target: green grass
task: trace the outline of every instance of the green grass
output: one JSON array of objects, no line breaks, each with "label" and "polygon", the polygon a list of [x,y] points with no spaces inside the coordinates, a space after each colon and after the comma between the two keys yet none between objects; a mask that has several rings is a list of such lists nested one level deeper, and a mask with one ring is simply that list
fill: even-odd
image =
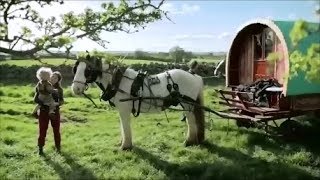
[{"label": "green grass", "polygon": [[[92,104],[84,98],[74,97],[70,91],[70,87],[65,87],[66,103],[62,108],[62,154],[55,154],[54,149],[53,136],[51,127],[49,127],[45,149],[46,157],[38,157],[36,149],[38,126],[36,120],[29,116],[34,106],[32,101],[33,91],[33,85],[26,86],[8,85],[1,84],[0,93],[1,104],[0,109],[1,116],[0,123],[0,175],[1,179],[151,179],[284,179],[316,179],[320,177],[320,162],[319,139],[315,138],[304,139],[303,143],[289,143],[277,138],[266,137],[263,132],[255,129],[248,129],[237,128],[232,120],[228,127],[228,121],[211,115],[213,120],[212,131],[207,130],[211,127],[207,116],[206,146],[183,147],[187,125],[179,120],[181,113],[177,112],[168,112],[169,124],[165,118],[164,113],[154,114],[144,114],[132,119],[134,150],[126,152],[119,151],[117,145],[120,139],[120,132],[118,114],[114,109],[97,101],[100,92],[95,88],[89,89],[90,94],[100,108],[94,108]],[[219,110],[220,106],[211,102],[214,97],[216,87],[207,86],[205,92],[206,105]],[[315,146],[310,147],[309,142]],[[158,127],[157,122],[161,123]]]}]

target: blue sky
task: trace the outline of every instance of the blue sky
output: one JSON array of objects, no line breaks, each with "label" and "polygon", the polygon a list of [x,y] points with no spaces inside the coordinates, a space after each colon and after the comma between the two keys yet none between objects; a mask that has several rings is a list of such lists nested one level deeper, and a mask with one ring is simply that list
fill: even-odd
[{"label": "blue sky", "polygon": [[[277,20],[295,20],[301,18],[315,22],[320,22],[319,18],[313,13],[317,5],[317,1],[239,1],[187,1],[169,0],[164,4],[163,9],[168,10],[173,23],[165,19],[148,25],[146,29],[134,34],[116,33],[102,33],[102,39],[106,40],[110,42],[107,46],[107,50],[116,51],[133,51],[137,49],[141,49],[145,51],[167,51],[172,47],[178,45],[186,50],[193,51],[211,52],[216,51],[227,51],[230,45],[232,39],[238,27],[247,21],[257,18],[269,18]],[[96,1],[92,2],[86,1],[71,1],[59,8],[53,7],[40,11],[47,16],[54,15],[72,10],[78,13],[86,7],[90,7],[94,9],[99,9],[99,5],[103,1]],[[93,49],[104,50],[96,44],[86,39],[76,41],[74,50],[91,50]]]}]

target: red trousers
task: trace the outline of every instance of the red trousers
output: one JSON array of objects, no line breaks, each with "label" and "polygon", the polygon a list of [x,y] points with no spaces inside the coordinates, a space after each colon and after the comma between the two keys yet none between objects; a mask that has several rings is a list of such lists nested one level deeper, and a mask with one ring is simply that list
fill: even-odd
[{"label": "red trousers", "polygon": [[41,147],[45,145],[45,141],[48,127],[49,121],[50,120],[53,130],[55,145],[58,148],[60,148],[61,139],[60,130],[60,114],[59,110],[57,110],[53,118],[50,118],[49,116],[49,112],[45,110],[40,110],[40,114],[38,119],[39,121],[39,133],[38,142],[38,146]]}]

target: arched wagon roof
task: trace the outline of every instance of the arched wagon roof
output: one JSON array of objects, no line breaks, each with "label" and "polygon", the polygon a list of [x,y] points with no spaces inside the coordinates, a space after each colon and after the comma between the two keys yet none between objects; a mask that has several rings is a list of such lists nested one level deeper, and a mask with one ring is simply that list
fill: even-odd
[{"label": "arched wagon roof", "polygon": [[[241,42],[243,36],[247,36],[251,31],[253,26],[264,26],[269,28],[273,30],[283,46],[283,54],[285,62],[284,68],[284,72],[286,76],[290,75],[290,68],[291,64],[289,58],[290,54],[294,49],[294,48],[291,42],[290,33],[294,25],[295,21],[275,21],[268,19],[256,19],[249,21],[240,26],[232,42],[227,55],[226,68],[226,84],[227,86],[232,84],[230,77],[230,71],[232,55],[233,51],[239,51],[239,44],[237,47],[237,43]],[[282,83],[284,87],[284,95],[296,95],[309,94],[320,93],[320,83],[308,82],[305,78],[305,72],[298,72],[298,76],[295,76],[291,78],[285,78]],[[314,33],[305,38],[299,43],[297,47],[302,53],[306,53],[311,44],[316,43],[320,43],[320,33],[319,31],[316,33]],[[319,29],[320,23],[308,23],[308,25]],[[320,74],[320,66],[319,68],[319,76]]]}]

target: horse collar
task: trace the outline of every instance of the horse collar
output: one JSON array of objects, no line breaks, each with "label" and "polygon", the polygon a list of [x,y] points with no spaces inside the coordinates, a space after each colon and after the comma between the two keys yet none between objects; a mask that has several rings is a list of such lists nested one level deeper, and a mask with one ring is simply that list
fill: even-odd
[{"label": "horse collar", "polygon": [[109,73],[113,76],[112,77],[111,83],[108,84],[106,88],[105,89],[101,83],[97,83],[97,84],[102,91],[103,92],[100,98],[101,99],[105,101],[109,101],[109,104],[112,106],[116,106],[110,100],[113,98],[119,89],[119,87],[121,80],[123,76],[124,70],[120,68],[116,67],[118,68],[115,68],[114,73]]}]

